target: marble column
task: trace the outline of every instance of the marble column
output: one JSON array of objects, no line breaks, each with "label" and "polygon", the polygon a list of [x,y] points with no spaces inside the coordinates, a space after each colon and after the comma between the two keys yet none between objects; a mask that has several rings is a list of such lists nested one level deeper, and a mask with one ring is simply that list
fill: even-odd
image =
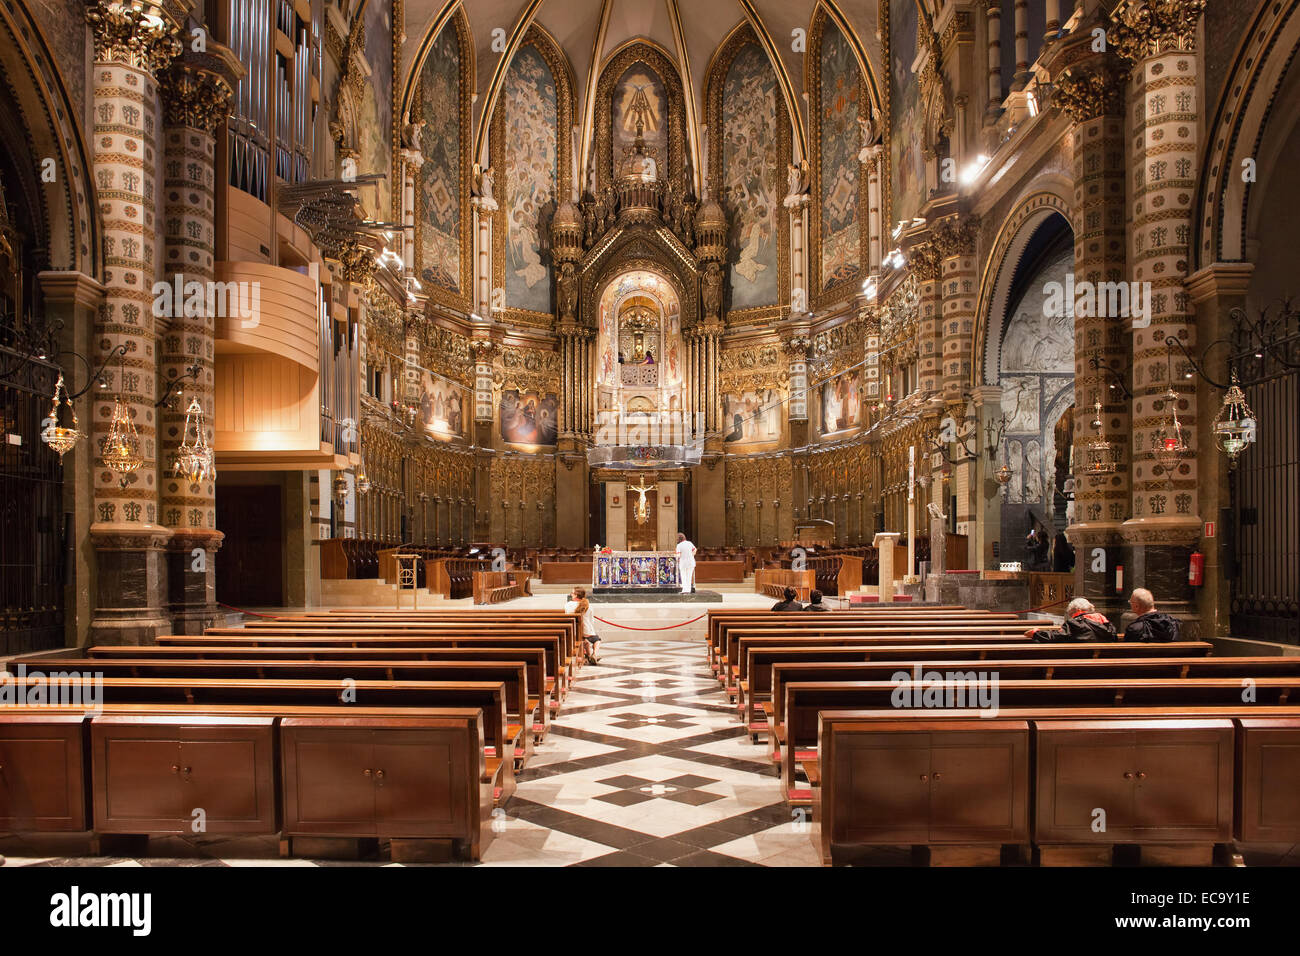
[{"label": "marble column", "polygon": [[[1132,553],[1124,587],[1147,586],[1170,613],[1194,617],[1193,594],[1187,580],[1188,556],[1201,535],[1198,493],[1199,448],[1196,382],[1183,376],[1185,361],[1176,348],[1171,359],[1165,341],[1171,336],[1193,353],[1197,346],[1196,326],[1187,287],[1192,208],[1197,186],[1198,132],[1201,109],[1198,102],[1199,59],[1194,50],[1195,28],[1205,0],[1174,4],[1166,1],[1145,4],[1123,3],[1113,15],[1113,45],[1132,64],[1130,108],[1132,155],[1131,277],[1145,302],[1145,315],[1131,303],[1133,356],[1131,516],[1121,529]],[[1155,458],[1159,435],[1170,426],[1175,404],[1188,450],[1170,475]],[[1184,631],[1190,639],[1200,632],[1194,620]]]},{"label": "marble column", "polygon": [[987,104],[984,123],[987,127],[996,123],[1002,107],[1001,52],[1001,0],[986,0],[987,59],[988,75]]},{"label": "marble column", "polygon": [[782,348],[788,364],[789,400],[787,405],[790,437],[790,447],[801,447],[809,441],[809,402],[808,391],[809,385],[808,352],[812,342],[810,327],[805,322],[788,329],[782,339]]},{"label": "marble column", "polygon": [[[209,309],[176,308],[175,301],[170,316],[162,317],[160,367],[164,389],[168,380],[183,380],[183,389],[162,412],[162,520],[173,531],[168,546],[169,601],[174,633],[199,634],[217,618],[214,557],[224,537],[215,523],[215,476],[193,484],[170,465],[187,435],[187,413],[191,402],[197,400],[203,412],[203,439],[213,443],[214,336],[216,315]],[[215,73],[179,62],[162,77],[164,117],[164,279],[179,289],[193,282],[205,284],[214,281],[215,187],[215,136],[223,130],[231,96],[230,83]]]},{"label": "marble column", "polygon": [[[1131,321],[1125,318],[1075,312],[1075,432],[1073,473],[1076,479],[1075,520],[1065,531],[1076,552],[1075,593],[1089,598],[1103,612],[1117,621],[1128,603],[1115,588],[1116,569],[1127,562],[1120,526],[1129,513],[1128,433],[1130,412],[1122,390],[1131,361]],[[1121,282],[1127,274],[1125,176],[1124,79],[1112,57],[1074,65],[1058,82],[1056,101],[1075,125],[1072,129],[1074,200],[1071,217],[1074,236],[1074,274],[1076,282]],[[1088,474],[1089,447],[1103,433],[1119,457],[1112,473]],[[1093,426],[1096,402],[1101,401],[1101,432]],[[1110,372],[1092,367],[1095,361]]]},{"label": "marble column", "polygon": [[111,361],[106,372],[109,388],[96,394],[89,429],[96,455],[109,434],[115,396],[119,396],[139,436],[140,467],[122,479],[97,461],[94,477],[96,519],[90,530],[97,557],[96,593],[90,638],[97,643],[147,642],[172,628],[163,604],[167,590],[163,548],[170,535],[158,511],[158,438],[154,404],[157,361],[153,287],[155,272],[159,92],[155,74],[166,68],[181,50],[174,22],[150,19],[140,10],[98,0],[86,6],[94,41],[92,130],[91,148],[103,229],[106,299],[101,308],[90,358],[98,366],[120,345],[126,354]]}]

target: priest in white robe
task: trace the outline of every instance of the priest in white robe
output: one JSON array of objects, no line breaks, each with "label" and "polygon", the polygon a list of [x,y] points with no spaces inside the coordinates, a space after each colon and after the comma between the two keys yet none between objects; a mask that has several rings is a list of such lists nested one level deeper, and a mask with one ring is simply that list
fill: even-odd
[{"label": "priest in white robe", "polygon": [[684,534],[678,532],[677,539],[676,552],[678,560],[678,570],[681,587],[681,593],[691,593],[695,591],[694,583],[696,546],[686,538]]}]

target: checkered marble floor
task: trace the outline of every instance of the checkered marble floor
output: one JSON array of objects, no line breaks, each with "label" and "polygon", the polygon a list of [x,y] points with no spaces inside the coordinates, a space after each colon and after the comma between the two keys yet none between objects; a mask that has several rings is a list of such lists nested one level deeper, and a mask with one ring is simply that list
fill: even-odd
[{"label": "checkered marble floor", "polygon": [[[518,778],[518,787],[497,823],[501,829],[485,853],[481,866],[818,866],[805,824],[796,820],[782,798],[777,772],[760,745],[751,745],[709,671],[700,641],[631,640],[604,642],[599,666],[585,666],[547,737]],[[19,838],[0,838],[0,850],[10,865],[199,866],[247,866],[390,865],[379,856],[370,861],[280,860],[274,837],[197,841],[178,838],[152,839],[149,858],[86,857],[84,837],[31,844]]]}]

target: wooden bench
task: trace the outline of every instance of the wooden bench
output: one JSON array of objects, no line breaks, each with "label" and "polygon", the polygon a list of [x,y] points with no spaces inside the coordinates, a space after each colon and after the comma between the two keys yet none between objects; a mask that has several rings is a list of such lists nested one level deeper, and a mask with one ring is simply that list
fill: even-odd
[{"label": "wooden bench", "polygon": [[[444,634],[394,633],[385,636],[364,632],[339,634],[329,630],[271,634],[252,630],[231,635],[205,635],[195,638],[171,636],[159,642],[160,647],[240,648],[390,648],[413,652],[425,649],[478,648],[541,648],[545,651],[547,688],[559,699],[566,694],[572,668],[562,637],[513,635],[505,637],[449,636]],[[96,656],[114,653],[109,647],[95,647]]]},{"label": "wooden bench", "polygon": [[[523,662],[370,660],[336,661],[304,660],[209,660],[136,657],[132,658],[58,658],[57,669],[101,674],[105,677],[233,679],[403,681],[481,681],[502,683],[505,689],[505,708],[508,721],[531,729],[538,720],[541,701],[532,695],[527,678],[528,667]],[[517,771],[532,753],[533,736],[531,732],[523,735],[522,747],[517,744],[514,755]]]},{"label": "wooden bench", "polygon": [[[548,731],[552,710],[559,708],[554,696],[554,678],[547,678],[546,651],[541,647],[489,648],[429,648],[408,649],[384,647],[364,648],[340,647],[219,647],[201,646],[159,647],[155,645],[106,645],[87,648],[86,653],[92,667],[116,660],[181,661],[318,661],[345,664],[349,661],[363,662],[396,661],[404,663],[426,661],[522,663],[526,670],[526,682],[530,699],[537,699],[539,713],[532,729],[534,742],[540,742]],[[40,657],[41,662],[56,661],[63,667],[68,657],[47,655]],[[77,653],[75,648],[67,650],[69,655]],[[13,663],[25,660],[17,657]]]},{"label": "wooden bench", "polygon": [[755,592],[780,600],[784,598],[784,589],[790,587],[794,589],[800,602],[807,602],[811,591],[815,588],[815,576],[812,570],[797,571],[785,569],[760,569],[755,571]]},{"label": "wooden bench", "polygon": [[1015,626],[1008,627],[996,624],[924,624],[904,627],[855,625],[847,627],[824,626],[779,628],[729,629],[721,649],[722,670],[719,677],[729,695],[738,693],[739,663],[749,647],[779,642],[789,644],[811,642],[824,646],[865,643],[926,645],[976,643],[1031,643]]},{"label": "wooden bench", "polygon": [[[782,749],[782,774],[784,790],[793,806],[811,805],[812,791],[795,787],[797,763],[817,759],[818,712],[826,710],[879,710],[910,711],[913,717],[941,719],[954,709],[968,709],[969,705],[945,708],[908,706],[921,699],[928,685],[923,681],[822,681],[785,684],[780,722],[773,720],[772,733]],[[998,713],[1019,708],[1048,706],[1066,708],[1213,706],[1241,706],[1242,679],[1208,678],[1169,679],[1125,678],[1105,680],[998,681]],[[1300,700],[1300,677],[1265,678],[1252,679],[1259,706],[1283,705]],[[901,700],[904,706],[895,706],[894,700]]]},{"label": "wooden bench", "polygon": [[[501,803],[514,792],[513,758],[524,728],[507,720],[505,705],[505,686],[502,682],[480,681],[310,680],[170,676],[133,678],[107,677],[95,680],[104,704],[133,703],[181,706],[231,705],[312,706],[353,704],[390,709],[421,707],[477,708],[481,710],[488,778],[494,787],[494,802]],[[44,676],[14,677],[14,687],[43,686]]]},{"label": "wooden bench", "polygon": [[100,835],[131,834],[281,835],[281,854],[291,853],[294,836],[390,839],[394,861],[428,858],[429,841],[450,841],[452,853],[478,860],[492,838],[492,795],[480,708],[403,708],[401,712],[358,706],[108,704],[93,718],[80,708],[49,706],[0,709],[0,829],[15,833],[92,832],[91,854],[101,854]]},{"label": "wooden bench", "polygon": [[1146,863],[1209,863],[1217,844],[1228,860],[1239,859],[1229,841],[1293,843],[1300,839],[1300,715],[1295,708],[1238,704],[1219,706],[1074,708],[1042,707],[1009,709],[990,722],[969,711],[923,716],[890,710],[821,712],[811,835],[824,863],[847,862],[864,847],[882,845],[926,846],[934,861],[997,864],[1003,845],[1035,844],[1040,864],[1111,863],[1116,845],[1138,845]]},{"label": "wooden bench", "polygon": [[[766,714],[759,705],[772,700],[773,667],[780,663],[817,665],[841,663],[889,662],[888,666],[896,669],[909,667],[912,662],[960,658],[981,664],[990,661],[1017,661],[1059,662],[1083,660],[1106,661],[1117,658],[1171,658],[1181,662],[1205,662],[1222,660],[1208,657],[1213,646],[1205,642],[1154,643],[1144,644],[1117,642],[1080,642],[1053,644],[1013,644],[963,645],[956,649],[948,645],[879,645],[830,647],[799,645],[749,647],[741,661],[739,684],[741,690],[739,711],[753,738],[768,731]],[[1255,658],[1281,661],[1287,658]],[[1199,676],[1216,676],[1213,671]]]},{"label": "wooden bench", "polygon": [[519,573],[507,571],[496,572],[492,571],[475,571],[473,575],[473,599],[475,605],[494,604],[519,598],[531,593],[527,577]]},{"label": "wooden bench", "polygon": [[[870,624],[898,623],[903,624],[930,619],[971,620],[1015,620],[1015,615],[986,612],[971,612],[964,608],[953,608],[903,610],[891,609],[891,613],[873,612],[862,612],[856,609],[823,612],[822,616],[833,621],[859,621]],[[709,611],[706,635],[706,655],[711,665],[717,665],[718,648],[727,629],[731,627],[755,627],[772,626],[783,621],[790,622],[789,614],[782,612],[747,610],[743,611]],[[804,619],[796,617],[795,622]]]}]

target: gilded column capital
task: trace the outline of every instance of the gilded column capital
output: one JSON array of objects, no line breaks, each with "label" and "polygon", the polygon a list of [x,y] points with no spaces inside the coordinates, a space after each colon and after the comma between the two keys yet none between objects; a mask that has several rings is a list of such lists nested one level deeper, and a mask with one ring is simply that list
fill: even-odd
[{"label": "gilded column capital", "polygon": [[1073,67],[1066,70],[1058,77],[1053,95],[1053,103],[1058,106],[1077,124],[1103,116],[1117,116],[1123,113],[1125,90],[1125,81],[1121,73],[1106,66],[1090,69]]},{"label": "gilded column capital", "polygon": [[911,248],[909,256],[909,268],[919,281],[934,281],[940,277],[941,267],[941,257],[937,245],[933,242],[926,242]]},{"label": "gilded column capital", "polygon": [[87,0],[85,16],[92,31],[96,61],[118,63],[155,74],[167,67],[182,50],[178,26],[170,20],[141,6],[128,6],[117,0]]},{"label": "gilded column capital", "polygon": [[229,112],[233,92],[228,82],[216,73],[181,63],[175,63],[159,77],[166,125],[194,128],[216,135]]},{"label": "gilded column capital", "polygon": [[344,282],[363,284],[371,277],[376,266],[375,251],[370,244],[357,239],[350,239],[342,241],[329,257],[337,260],[340,264],[340,275]]},{"label": "gilded column capital", "polygon": [[974,254],[980,223],[979,217],[973,215],[942,220],[933,227],[931,241],[940,259],[964,255]]},{"label": "gilded column capital", "polygon": [[1107,33],[1108,40],[1120,56],[1135,64],[1147,57],[1165,52],[1190,51],[1194,48],[1196,27],[1205,7],[1206,0],[1123,0],[1111,14],[1111,26]]}]

